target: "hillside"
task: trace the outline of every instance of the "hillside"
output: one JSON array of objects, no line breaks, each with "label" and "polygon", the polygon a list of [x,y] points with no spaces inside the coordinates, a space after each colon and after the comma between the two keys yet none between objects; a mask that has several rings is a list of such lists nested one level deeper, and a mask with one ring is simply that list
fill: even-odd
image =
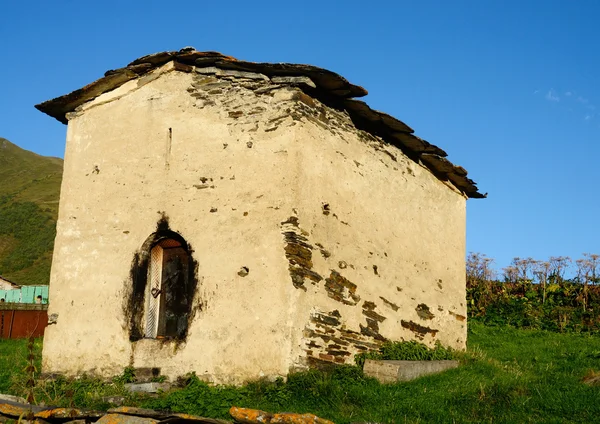
[{"label": "hillside", "polygon": [[0,275],[19,284],[48,284],[58,208],[58,204],[63,165],[63,159],[41,156],[18,147],[4,138],[0,138]]}]

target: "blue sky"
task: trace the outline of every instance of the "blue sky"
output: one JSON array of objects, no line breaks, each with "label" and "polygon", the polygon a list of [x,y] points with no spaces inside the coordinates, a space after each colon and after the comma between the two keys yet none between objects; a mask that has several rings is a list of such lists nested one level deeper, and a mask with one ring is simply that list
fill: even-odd
[{"label": "blue sky", "polygon": [[370,92],[365,99],[372,107],[394,115],[414,128],[416,134],[448,151],[450,160],[465,167],[489,199],[468,201],[467,248],[495,258],[497,269],[506,266],[514,256],[542,259],[563,255],[579,258],[583,252],[599,253],[598,193],[600,146],[600,28],[600,2],[591,1],[494,1],[352,1],[253,2],[155,1],[134,2],[112,1],[24,1],[0,1],[0,136],[36,153],[63,157],[66,127],[34,109],[32,105],[69,92],[101,77],[106,70],[117,68],[144,54],[193,46],[199,50],[215,50],[244,60],[307,63],[334,70]]}]

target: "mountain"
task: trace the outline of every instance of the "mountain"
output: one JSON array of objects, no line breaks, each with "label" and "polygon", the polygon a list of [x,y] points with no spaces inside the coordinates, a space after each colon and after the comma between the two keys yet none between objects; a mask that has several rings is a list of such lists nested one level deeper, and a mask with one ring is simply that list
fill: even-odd
[{"label": "mountain", "polygon": [[59,158],[41,156],[29,151],[22,149],[4,138],[0,138],[0,275],[18,284],[48,284],[58,209],[58,205],[63,166],[63,160]]}]

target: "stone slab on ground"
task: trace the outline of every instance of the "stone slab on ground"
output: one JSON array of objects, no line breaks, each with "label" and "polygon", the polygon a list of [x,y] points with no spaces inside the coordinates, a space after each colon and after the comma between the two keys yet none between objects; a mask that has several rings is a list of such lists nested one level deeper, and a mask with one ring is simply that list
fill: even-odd
[{"label": "stone slab on ground", "polygon": [[164,391],[168,390],[173,386],[169,383],[163,383],[152,382],[148,383],[131,383],[125,384],[125,387],[131,392],[157,393],[160,391]]},{"label": "stone slab on ground", "polygon": [[298,413],[271,413],[259,410],[246,408],[241,408],[233,406],[229,412],[234,419],[236,423],[247,424],[334,424],[332,421],[326,420],[309,413],[300,414]]},{"label": "stone slab on ground", "polygon": [[172,415],[167,412],[162,412],[149,409],[134,407],[124,406],[108,409],[108,413],[114,414],[131,415],[155,419],[158,420],[163,420]]},{"label": "stone slab on ground", "polygon": [[366,359],[363,369],[364,374],[370,377],[374,377],[382,383],[392,383],[400,381],[409,381],[427,375],[438,373],[450,369],[459,367],[459,362],[455,360],[412,361],[390,360],[374,360]]},{"label": "stone slab on ground", "polygon": [[[182,413],[161,412],[148,409],[129,407],[113,408],[107,412],[93,411],[74,408],[43,407],[4,400],[0,404],[0,423],[13,422],[20,419],[23,424],[84,424],[88,423],[105,424],[167,424],[171,423],[208,424],[232,424],[230,421],[208,418]],[[25,420],[33,415],[32,420]]]},{"label": "stone slab on ground", "polygon": [[34,416],[41,419],[48,420],[53,418],[58,419],[67,419],[76,420],[80,419],[87,420],[94,420],[102,417],[105,413],[94,411],[86,410],[75,408],[50,408],[36,413],[35,412]]},{"label": "stone slab on ground", "polygon": [[160,421],[150,418],[146,417],[141,417],[130,415],[125,415],[108,413],[98,420],[95,424],[156,424]]},{"label": "stone slab on ground", "polygon": [[8,401],[20,403],[25,404],[29,403],[23,398],[18,396],[17,396],[5,394],[0,394],[0,402],[3,401]]},{"label": "stone slab on ground", "polygon": [[0,414],[6,416],[13,418],[17,418],[21,416],[27,416],[30,412],[34,414],[51,408],[42,407],[19,402],[15,402],[7,400],[2,400],[4,401],[0,401]]},{"label": "stone slab on ground", "polygon": [[[88,424],[92,423],[99,424],[178,424],[182,423],[195,424],[234,424],[230,421],[202,417],[183,413],[165,412],[141,408],[125,406],[111,409],[107,412],[93,411],[75,408],[43,407],[5,400],[0,402],[0,424],[11,422],[19,419],[22,424]],[[234,407],[230,408],[230,414],[238,424],[334,424],[333,422],[308,413],[273,413],[252,409]],[[32,420],[26,420],[27,416]]]},{"label": "stone slab on ground", "polygon": [[191,424],[197,423],[202,424],[231,424],[231,421],[201,417],[183,413],[171,413],[169,417],[161,421],[161,423],[175,422],[179,423],[183,421],[187,422]]}]

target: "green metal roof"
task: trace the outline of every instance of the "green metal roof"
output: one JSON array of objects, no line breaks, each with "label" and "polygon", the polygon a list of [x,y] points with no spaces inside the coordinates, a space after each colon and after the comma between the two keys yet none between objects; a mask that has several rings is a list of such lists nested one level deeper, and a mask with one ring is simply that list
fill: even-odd
[{"label": "green metal roof", "polygon": [[0,299],[4,299],[5,303],[36,303],[37,296],[41,296],[43,305],[48,303],[48,294],[49,286],[45,285],[32,286],[22,286],[18,289],[4,290],[0,290]]}]

